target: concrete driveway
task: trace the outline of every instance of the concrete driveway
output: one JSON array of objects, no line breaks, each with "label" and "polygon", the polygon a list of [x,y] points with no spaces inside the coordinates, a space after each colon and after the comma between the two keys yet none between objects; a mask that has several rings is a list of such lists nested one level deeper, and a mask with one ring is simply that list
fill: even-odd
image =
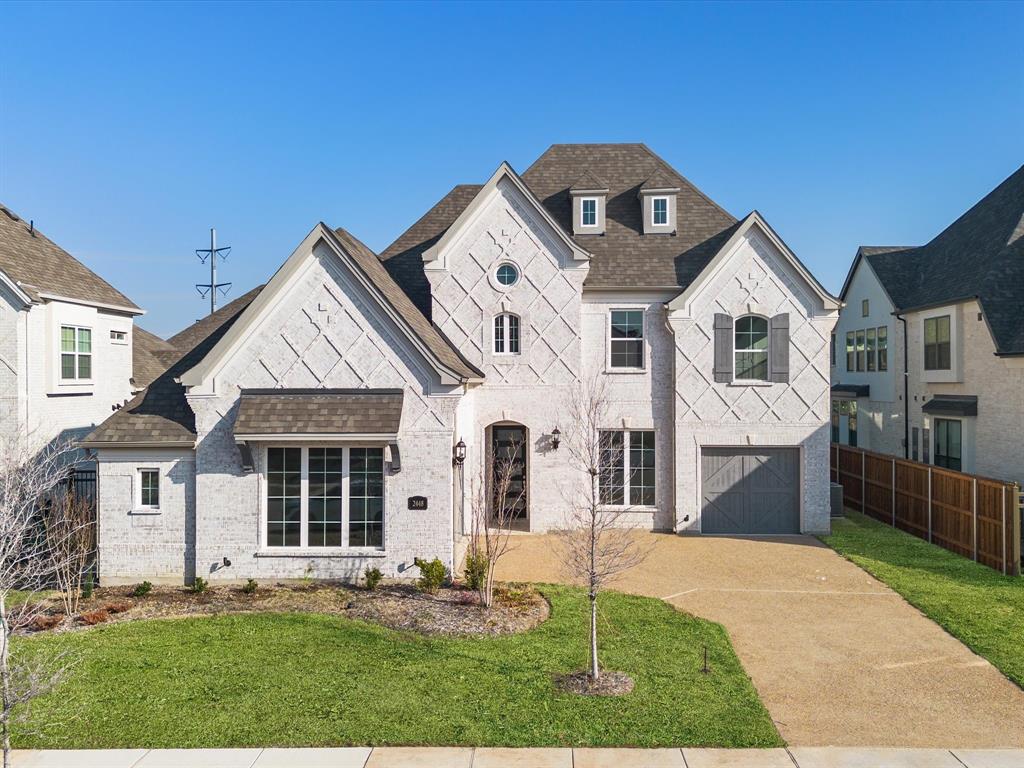
[{"label": "concrete driveway", "polygon": [[[661,598],[682,610],[724,624],[736,651],[787,743],[800,746],[1024,747],[1024,693],[993,667],[916,610],[893,591],[812,537],[742,538],[681,536],[643,532],[636,534],[651,551],[644,563],[622,577],[616,589]],[[498,576],[504,580],[563,581],[552,536],[524,535],[515,537],[515,550],[504,556]]]}]

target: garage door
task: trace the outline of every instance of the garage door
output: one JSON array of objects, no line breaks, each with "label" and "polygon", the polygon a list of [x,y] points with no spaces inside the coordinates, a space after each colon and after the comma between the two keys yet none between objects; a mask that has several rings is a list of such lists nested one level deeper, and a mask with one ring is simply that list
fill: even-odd
[{"label": "garage door", "polygon": [[702,509],[701,532],[711,534],[779,534],[800,532],[799,497],[799,453],[797,448],[705,448],[702,452]]}]

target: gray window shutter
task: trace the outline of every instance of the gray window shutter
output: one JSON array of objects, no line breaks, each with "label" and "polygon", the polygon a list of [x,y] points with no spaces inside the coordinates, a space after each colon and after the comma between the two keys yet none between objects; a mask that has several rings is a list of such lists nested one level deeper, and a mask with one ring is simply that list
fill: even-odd
[{"label": "gray window shutter", "polygon": [[731,315],[716,313],[714,319],[714,381],[727,383],[733,381],[734,363],[734,323]]},{"label": "gray window shutter", "polygon": [[778,383],[788,383],[789,379],[789,315],[784,313],[771,317],[769,325],[769,336],[770,346],[769,351],[770,381]]}]

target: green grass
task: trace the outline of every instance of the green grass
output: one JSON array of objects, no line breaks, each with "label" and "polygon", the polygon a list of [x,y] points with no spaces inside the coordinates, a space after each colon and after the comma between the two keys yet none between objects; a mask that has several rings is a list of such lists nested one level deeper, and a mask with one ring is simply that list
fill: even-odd
[{"label": "green grass", "polygon": [[1003,672],[1010,679],[1024,688],[1024,578],[1005,576],[991,569],[861,515],[847,511],[847,518],[833,522],[832,534],[822,539],[842,555],[887,584],[913,605]]},{"label": "green grass", "polygon": [[[587,612],[584,594],[568,587],[542,587],[552,606],[551,618],[532,632],[499,638],[424,638],[337,616],[310,614],[267,614],[134,622],[23,640],[27,652],[62,647],[75,651],[81,658],[73,676],[56,691],[34,704],[32,725],[61,724],[34,735],[25,729],[16,734],[15,745],[22,748],[200,747],[342,745],[593,745],[769,747],[783,742],[734,653],[723,627],[676,611],[660,601],[610,592],[602,598],[603,665],[633,675],[635,691],[620,698],[581,697],[556,691],[551,677],[585,667]],[[711,674],[701,672],[705,644],[710,656]]]}]

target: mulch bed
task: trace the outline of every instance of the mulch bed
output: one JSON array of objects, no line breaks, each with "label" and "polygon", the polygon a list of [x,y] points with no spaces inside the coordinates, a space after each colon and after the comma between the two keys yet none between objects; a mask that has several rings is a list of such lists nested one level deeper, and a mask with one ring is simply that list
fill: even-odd
[{"label": "mulch bed", "polygon": [[597,696],[619,696],[627,694],[634,689],[634,681],[630,676],[622,672],[608,671],[602,671],[600,678],[596,681],[592,680],[587,672],[579,672],[559,677],[555,681],[557,686],[564,691],[580,695]]},{"label": "mulch bed", "polygon": [[245,593],[240,586],[216,586],[195,594],[187,588],[156,586],[145,596],[133,597],[134,586],[97,588],[89,599],[81,601],[78,616],[72,620],[65,617],[60,599],[47,598],[45,607],[29,626],[21,628],[19,633],[62,632],[78,630],[95,625],[140,620],[240,613],[301,612],[344,615],[401,630],[430,635],[499,635],[527,631],[546,619],[549,613],[548,602],[531,587],[502,587],[496,590],[496,601],[489,611],[480,607],[476,592],[455,586],[441,589],[435,594],[423,593],[408,585],[388,585],[369,590],[322,582],[309,584],[260,585],[254,593]]}]

